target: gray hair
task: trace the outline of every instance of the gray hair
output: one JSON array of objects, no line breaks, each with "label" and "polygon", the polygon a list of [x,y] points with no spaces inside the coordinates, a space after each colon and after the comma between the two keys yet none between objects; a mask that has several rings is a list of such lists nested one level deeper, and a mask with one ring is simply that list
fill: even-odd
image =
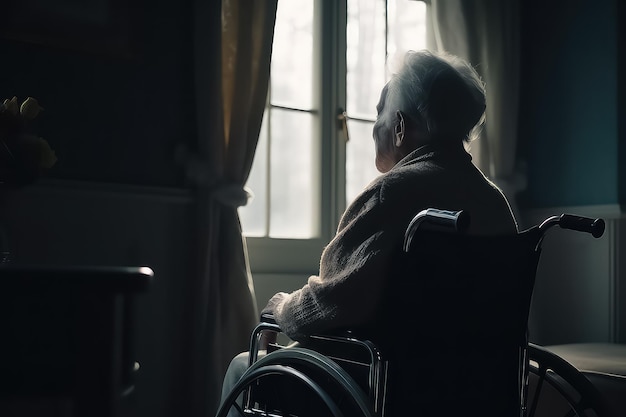
[{"label": "gray hair", "polygon": [[448,140],[461,139],[468,142],[477,137],[484,122],[486,103],[485,86],[477,72],[470,64],[459,58],[449,54],[423,50],[421,51],[410,51],[406,53],[402,67],[392,78],[389,84],[389,89],[398,109],[402,111],[433,139]]}]

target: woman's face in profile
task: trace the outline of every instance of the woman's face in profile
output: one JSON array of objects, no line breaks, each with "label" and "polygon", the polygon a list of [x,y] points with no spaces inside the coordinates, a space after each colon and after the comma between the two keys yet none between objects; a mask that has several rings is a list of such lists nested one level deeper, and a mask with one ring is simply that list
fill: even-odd
[{"label": "woman's face in profile", "polygon": [[394,144],[394,118],[395,112],[391,107],[392,101],[389,96],[389,83],[382,89],[377,109],[377,118],[373,128],[373,137],[375,145],[376,157],[375,161],[377,170],[382,173],[386,173],[398,162],[396,159],[396,150]]}]

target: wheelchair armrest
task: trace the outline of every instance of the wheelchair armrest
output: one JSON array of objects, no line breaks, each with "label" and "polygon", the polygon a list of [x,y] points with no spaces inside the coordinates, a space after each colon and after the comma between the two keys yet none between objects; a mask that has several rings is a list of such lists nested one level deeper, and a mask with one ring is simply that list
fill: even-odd
[{"label": "wheelchair armrest", "polygon": [[[355,329],[346,328],[344,329],[336,329],[330,332],[322,334],[314,334],[309,336],[309,339],[320,339],[324,338],[340,340],[356,340],[361,338]],[[265,330],[278,332],[282,332],[273,315],[268,313],[265,313],[260,316],[260,321],[253,333],[253,339],[258,337]]]},{"label": "wheelchair armrest", "polygon": [[[260,342],[263,331],[270,331],[278,333],[282,332],[281,328],[276,322],[272,314],[263,314],[260,321],[253,331],[250,339],[249,358],[249,367],[258,359],[258,355],[260,348]],[[275,344],[270,344],[268,347],[268,351],[279,350],[282,346]]]},{"label": "wheelchair armrest", "polygon": [[[269,331],[283,333],[272,314],[265,313],[260,316],[260,321],[253,331],[250,343],[250,364],[254,363],[258,358],[258,353],[260,349],[260,344],[261,336],[264,331]],[[323,340],[327,341],[344,342],[355,342],[360,341],[359,333],[352,329],[337,329],[324,334],[316,334],[308,336],[308,342],[315,344]],[[267,348],[268,353],[285,347],[278,343],[270,343]]]},{"label": "wheelchair armrest", "polygon": [[[265,330],[275,331],[278,332],[282,332],[273,315],[268,313],[265,313],[260,316],[260,321],[255,330],[255,334],[253,336]],[[330,332],[319,335],[315,334],[308,337],[310,338],[314,338],[318,336],[335,338],[344,339],[359,339],[358,332],[353,329],[347,328],[343,329],[336,329]]]}]

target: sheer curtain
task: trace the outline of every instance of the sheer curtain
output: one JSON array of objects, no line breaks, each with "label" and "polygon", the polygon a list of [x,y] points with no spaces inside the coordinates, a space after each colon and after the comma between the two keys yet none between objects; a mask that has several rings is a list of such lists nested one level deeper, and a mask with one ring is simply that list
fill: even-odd
[{"label": "sheer curtain", "polygon": [[194,13],[195,35],[195,71],[198,141],[196,153],[187,163],[188,173],[197,185],[197,272],[190,287],[192,312],[191,407],[193,416],[212,416],[218,406],[223,376],[232,356],[248,348],[250,333],[259,319],[247,257],[247,251],[237,211],[238,207],[246,204],[248,196],[244,188],[252,163],[260,131],[267,93],[277,0],[221,0],[221,8],[205,0],[196,0]]},{"label": "sheer curtain", "polygon": [[472,145],[472,154],[477,165],[495,182],[501,187],[509,199],[518,218],[519,214],[515,202],[515,194],[525,187],[525,178],[523,173],[516,171],[516,151],[517,145],[520,66],[520,0],[430,0],[431,25],[436,49],[446,51],[465,59],[475,66],[486,84],[487,96],[486,122],[480,139]]}]

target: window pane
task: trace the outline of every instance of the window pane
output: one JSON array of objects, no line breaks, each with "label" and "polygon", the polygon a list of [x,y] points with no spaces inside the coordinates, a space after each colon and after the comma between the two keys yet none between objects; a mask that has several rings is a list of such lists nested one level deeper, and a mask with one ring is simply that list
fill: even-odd
[{"label": "window pane", "polygon": [[312,129],[314,116],[309,113],[276,109],[272,109],[271,113],[270,170],[270,207],[270,237],[281,238],[312,238],[316,233],[313,216],[318,212],[315,208],[318,204],[318,181],[314,182],[313,157],[316,153],[313,147],[313,136]]},{"label": "window pane", "polygon": [[346,157],[346,177],[348,180],[346,184],[346,201],[348,205],[376,176],[380,175],[375,166],[375,149],[372,134],[373,123],[354,121],[348,121],[348,126],[350,134],[350,140],[348,143]]},{"label": "window pane", "polygon": [[424,1],[404,0],[388,0],[388,39],[387,43],[388,59],[387,70],[393,72],[400,66],[402,58],[405,52],[409,50],[419,50],[427,48],[426,17],[426,5]]},{"label": "window pane", "polygon": [[280,0],[278,4],[275,28],[271,66],[271,90],[270,95],[272,104],[294,108],[309,109],[313,107],[312,98],[313,64],[313,10],[314,2],[310,0]]},{"label": "window pane", "polygon": [[350,140],[346,147],[346,203],[349,204],[367,184],[379,174],[374,165],[375,151],[372,141],[372,128],[376,115],[376,106],[382,88],[401,64],[401,59],[406,51],[423,49],[427,47],[426,17],[426,2],[410,0],[348,0],[347,45],[347,91],[347,117],[369,120],[373,123],[355,120],[349,121]]},{"label": "window pane", "polygon": [[252,191],[253,197],[246,206],[239,208],[239,213],[241,220],[242,228],[247,236],[260,237],[267,235],[267,144],[268,140],[267,123],[267,110],[264,115],[261,130],[252,168],[246,186]]},{"label": "window pane", "polygon": [[347,31],[347,47],[346,51],[347,69],[346,79],[347,83],[347,100],[346,109],[349,116],[354,117],[365,117],[376,118],[375,107],[378,101],[380,92],[385,82],[385,65],[386,53],[385,0],[349,0],[348,4]]}]

